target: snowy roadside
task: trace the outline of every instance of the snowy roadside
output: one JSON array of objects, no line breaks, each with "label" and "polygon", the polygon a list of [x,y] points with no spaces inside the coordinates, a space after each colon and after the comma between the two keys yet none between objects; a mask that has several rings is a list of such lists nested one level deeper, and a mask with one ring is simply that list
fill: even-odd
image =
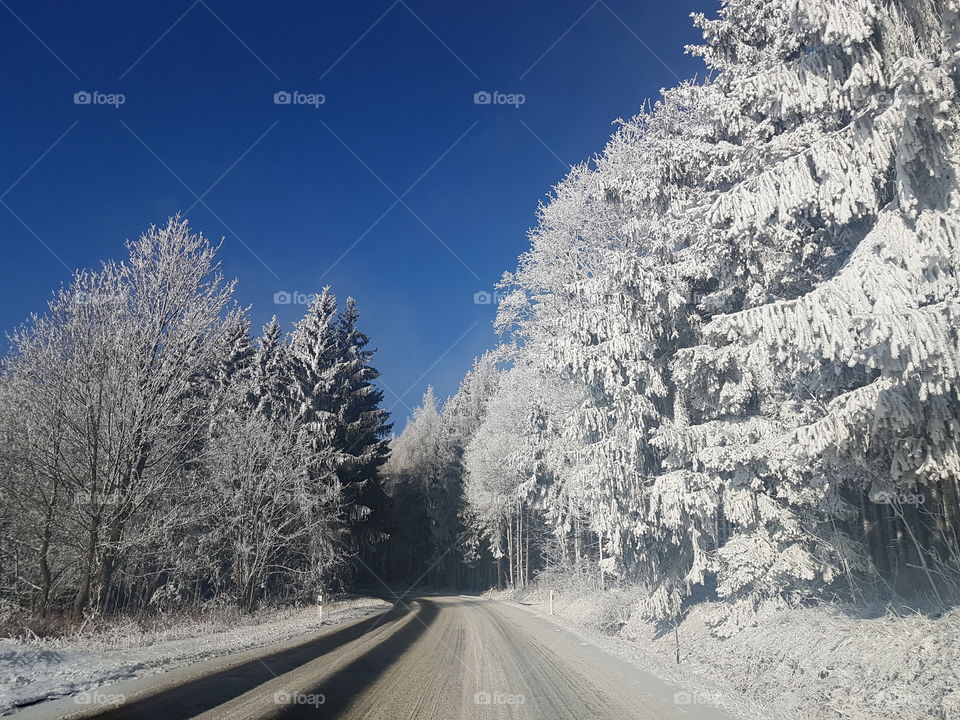
[{"label": "snowy roadside", "polygon": [[538,593],[489,593],[484,596],[520,607],[526,611],[555,623],[583,640],[630,663],[640,669],[686,690],[677,693],[673,700],[681,710],[689,706],[717,706],[744,720],[811,720],[811,714],[799,715],[781,711],[764,699],[747,696],[722,678],[687,663],[678,666],[675,662],[672,646],[667,654],[645,651],[643,645],[625,638],[604,633],[588,616],[595,614],[585,606],[591,599],[585,598],[575,603],[555,599],[554,615],[550,616],[547,600]]},{"label": "snowy roadside", "polygon": [[193,622],[159,633],[134,633],[119,637],[21,641],[0,638],[0,714],[10,714],[20,707],[81,692],[122,680],[148,676],[192,664],[199,661],[283,642],[327,626],[348,622],[389,609],[391,603],[376,598],[358,597],[327,604],[321,622],[314,607],[275,612],[252,618],[243,624],[230,627],[212,626],[208,623]]},{"label": "snowy roadside", "polygon": [[[672,632],[665,633],[635,615],[628,617],[614,636],[600,631],[603,599],[593,596],[555,598],[553,621],[606,650],[691,691],[689,700],[717,705],[750,720],[960,720],[960,611],[953,611],[936,620],[919,616],[866,618],[849,616],[831,607],[761,611],[749,626],[730,638],[713,636],[709,624],[718,609],[706,604],[694,608],[679,629],[681,664],[676,664],[676,641]],[[547,596],[541,590],[516,595],[499,594],[501,598],[540,616],[549,617]]]}]

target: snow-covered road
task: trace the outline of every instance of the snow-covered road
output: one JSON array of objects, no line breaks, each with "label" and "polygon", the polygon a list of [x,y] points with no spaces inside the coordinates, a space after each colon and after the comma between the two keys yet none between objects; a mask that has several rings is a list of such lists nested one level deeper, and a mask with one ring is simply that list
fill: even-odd
[{"label": "snow-covered road", "polygon": [[189,669],[101,688],[88,706],[64,700],[24,712],[22,717],[185,718],[342,717],[349,718],[418,719],[541,718],[548,720],[595,718],[638,718],[646,720],[727,720],[731,716],[705,702],[704,698],[674,687],[543,619],[510,604],[464,596],[420,597],[399,603],[387,612],[334,628],[303,643],[228,658],[191,675]]}]

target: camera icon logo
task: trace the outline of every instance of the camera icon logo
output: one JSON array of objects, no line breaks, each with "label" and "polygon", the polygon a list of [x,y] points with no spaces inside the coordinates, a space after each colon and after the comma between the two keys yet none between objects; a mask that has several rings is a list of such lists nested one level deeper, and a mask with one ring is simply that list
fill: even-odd
[{"label": "camera icon logo", "polygon": [[474,294],[474,304],[481,305],[487,305],[491,304],[493,298],[491,293],[486,291],[479,291]]},{"label": "camera icon logo", "polygon": [[292,297],[290,293],[286,291],[279,291],[274,294],[274,303],[280,305],[289,305],[292,301]]},{"label": "camera icon logo", "polygon": [[484,105],[491,104],[492,100],[492,94],[487,91],[479,91],[474,94],[473,99],[475,104],[480,105]]},{"label": "camera icon logo", "polygon": [[74,104],[81,105],[86,105],[91,104],[92,100],[92,94],[86,91],[79,91],[73,94],[73,100]]},{"label": "camera icon logo", "polygon": [[490,705],[492,701],[491,693],[484,691],[480,691],[474,694],[474,703],[477,705]]},{"label": "camera icon logo", "polygon": [[291,104],[292,100],[292,94],[286,91],[279,91],[274,94],[274,104],[281,105],[286,105]]}]

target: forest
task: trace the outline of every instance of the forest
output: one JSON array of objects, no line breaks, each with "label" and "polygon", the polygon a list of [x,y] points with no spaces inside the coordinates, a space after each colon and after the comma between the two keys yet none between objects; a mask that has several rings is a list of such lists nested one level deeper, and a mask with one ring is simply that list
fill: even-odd
[{"label": "forest", "polygon": [[955,605],[960,589],[960,274],[960,139],[960,12],[956,0],[727,0],[716,18],[694,17],[704,43],[689,48],[710,70],[704,78],[681,83],[618,125],[602,152],[572,169],[540,206],[527,250],[499,285],[495,344],[472,364],[456,393],[441,402],[430,389],[413,415],[393,436],[357,305],[322,290],[288,336],[274,320],[253,338],[247,313],[218,269],[216,248],[177,217],[128,244],[129,258],[81,272],[13,336],[0,374],[0,488],[0,599],[32,613],[133,612],[223,599],[249,610],[265,603],[308,602],[319,592],[363,582],[481,590],[542,584],[641,588],[639,612],[653,620],[675,621],[694,603],[709,599],[726,607],[716,631],[734,631],[761,603],[785,607],[880,598],[940,609]]},{"label": "forest", "polygon": [[32,614],[96,615],[180,609],[215,599],[250,611],[263,603],[300,602],[338,584],[344,577],[346,558],[384,537],[371,506],[382,507],[378,470],[386,458],[388,425],[356,303],[350,298],[341,308],[328,288],[320,292],[286,338],[275,318],[252,340],[247,312],[233,301],[234,283],[224,281],[216,260],[216,248],[178,217],[128,243],[129,259],[105,264],[96,272],[78,272],[71,283],[56,293],[46,314],[34,317],[12,336],[13,349],[2,365],[1,562],[3,599]]},{"label": "forest", "polygon": [[[640,612],[650,619],[674,621],[699,600],[717,601],[727,608],[716,631],[733,630],[761,604],[794,607],[815,602],[885,600],[943,609],[956,603],[960,570],[958,282],[960,231],[958,210],[960,27],[957,2],[797,1],[728,0],[716,19],[695,16],[705,43],[688,49],[710,68],[706,79],[681,83],[618,127],[601,154],[575,167],[541,206],[528,250],[501,282],[496,326],[502,341],[476,362],[454,396],[439,406],[431,391],[391,448],[387,480],[420,495],[432,533],[431,566],[438,585],[465,574],[450,567],[496,564],[479,582],[513,586],[536,582],[640,587]],[[423,556],[414,536],[406,552]]]}]

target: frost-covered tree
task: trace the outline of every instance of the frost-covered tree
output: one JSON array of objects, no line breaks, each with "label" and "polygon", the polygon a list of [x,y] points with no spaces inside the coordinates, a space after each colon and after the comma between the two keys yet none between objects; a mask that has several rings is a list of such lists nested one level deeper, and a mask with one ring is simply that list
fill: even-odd
[{"label": "frost-covered tree", "polygon": [[313,472],[319,482],[328,481],[335,466],[337,419],[334,409],[334,401],[343,370],[339,350],[336,317],[337,312],[336,299],[327,287],[312,300],[302,320],[298,321],[290,339],[288,357],[290,380],[290,413],[298,423],[303,434],[302,439],[321,459]]},{"label": "frost-covered tree", "polygon": [[[496,582],[492,558],[481,536],[483,529],[464,495],[467,469],[464,458],[467,446],[482,424],[488,400],[495,391],[499,375],[494,354],[489,353],[476,360],[455,394],[439,410],[432,388],[428,389],[400,436],[391,442],[391,459],[385,467],[394,526],[391,532],[391,550],[394,554],[394,566],[388,569],[391,573],[405,575],[407,580],[423,579],[439,586],[481,587],[483,583]],[[420,562],[409,562],[408,557],[416,552]]]},{"label": "frost-covered tree", "polygon": [[283,340],[282,330],[275,315],[263,328],[252,359],[250,373],[251,381],[249,402],[254,406],[259,414],[269,418],[273,418],[284,414],[289,392],[288,362],[286,356],[287,348]]},{"label": "frost-covered tree", "polygon": [[[370,514],[384,503],[379,472],[389,452],[385,435],[389,430],[386,411],[381,407],[383,393],[373,384],[379,374],[371,364],[373,352],[368,348],[369,339],[358,327],[359,313],[354,300],[349,298],[342,312],[338,312],[336,297],[326,287],[316,297],[291,336],[285,364],[290,381],[289,410],[301,429],[302,441],[309,446],[315,463],[311,471],[317,489],[336,487],[343,500],[345,542],[356,550],[385,539],[380,519]],[[316,551],[323,557],[333,556],[334,548],[326,545]]]},{"label": "frost-covered tree", "polygon": [[[957,563],[941,519],[954,510],[940,500],[956,482],[954,442],[944,431],[957,417],[951,368],[956,366],[956,337],[949,318],[957,289],[956,244],[957,83],[950,13],[938,2],[748,3],[728,3],[717,21],[699,20],[708,43],[700,52],[717,74],[715,85],[723,97],[712,122],[717,142],[735,145],[724,185],[705,216],[711,230],[694,250],[717,287],[701,301],[711,314],[700,345],[679,356],[675,368],[692,421],[688,429],[667,431],[661,438],[677,466],[689,466],[724,479],[724,518],[737,532],[716,553],[720,595],[759,597],[803,594],[843,573],[849,577],[862,558],[852,544],[866,534],[873,561],[890,571],[885,539],[892,534],[903,559],[924,568],[936,594],[931,564]],[[932,500],[922,509],[873,502],[917,489]]]},{"label": "frost-covered tree", "polygon": [[[307,493],[317,498],[325,498],[334,488],[336,495],[340,494],[341,486],[337,471],[344,454],[337,441],[340,432],[338,394],[346,368],[342,357],[337,326],[337,306],[335,296],[325,287],[311,302],[304,317],[297,323],[290,339],[288,357],[290,384],[290,398],[289,411],[298,429],[300,442],[308,449],[311,459],[308,475]],[[316,582],[319,586],[328,581],[321,569],[328,568],[337,548],[324,536],[316,536],[311,551],[312,564],[317,569]]]},{"label": "frost-covered tree", "polygon": [[214,261],[215,249],[201,236],[192,234],[184,220],[172,219],[165,227],[152,227],[138,240],[129,244],[130,258],[122,263],[106,263],[98,273],[82,272],[51,301],[48,314],[36,317],[14,336],[15,351],[6,369],[19,380],[16,409],[37,441],[25,458],[29,466],[63,489],[73,507],[69,520],[82,551],[76,565],[79,578],[73,605],[79,613],[93,596],[99,608],[107,607],[115,587],[115,571],[143,538],[141,519],[160,508],[181,477],[181,468],[189,463],[206,430],[212,379],[238,323],[236,312],[228,309],[233,285],[222,281]]},{"label": "frost-covered tree", "polygon": [[389,459],[384,467],[386,491],[390,498],[390,556],[383,569],[389,578],[403,578],[408,581],[421,580],[424,574],[428,574],[437,552],[434,541],[436,520],[430,509],[430,489],[440,470],[441,465],[439,448],[440,416],[432,387],[428,387],[419,406],[414,411],[400,435],[391,438]]},{"label": "frost-covered tree", "polygon": [[472,522],[464,497],[466,468],[464,458],[467,446],[483,421],[488,401],[495,391],[499,378],[494,354],[486,353],[475,361],[455,393],[444,404],[440,415],[435,472],[427,486],[428,507],[433,521],[431,526],[434,544],[445,553],[437,564],[436,573],[440,584],[450,585],[464,582],[464,575],[469,573],[471,577],[487,569],[478,567],[487,556],[481,546],[476,524]]},{"label": "frost-covered tree", "polygon": [[338,465],[338,475],[350,508],[352,525],[351,532],[357,545],[367,546],[386,540],[381,510],[385,502],[379,470],[389,455],[389,445],[386,437],[390,430],[387,410],[382,407],[383,393],[373,384],[380,374],[372,365],[373,351],[368,347],[370,338],[358,328],[359,314],[355,300],[349,297],[336,322],[339,355],[343,366],[340,385],[336,390],[335,404],[339,406],[336,441],[343,454]]},{"label": "frost-covered tree", "polygon": [[202,579],[212,583],[220,594],[232,595],[241,607],[252,610],[264,597],[303,599],[303,590],[312,590],[318,579],[330,576],[342,559],[333,554],[317,554],[316,547],[336,547],[342,520],[342,501],[339,484],[316,486],[309,470],[315,466],[310,444],[302,442],[297,420],[285,414],[266,415],[249,402],[256,379],[242,376],[231,387],[229,403],[235,411],[221,413],[216,417],[213,436],[204,456],[205,482],[196,494],[196,507],[201,510],[194,525],[199,548],[207,548],[214,571]]},{"label": "frost-covered tree", "polygon": [[[802,1],[727,0],[716,20],[697,18],[706,42],[695,49],[712,71],[707,83],[684,83],[620,127],[599,157],[571,171],[539,214],[530,249],[503,283],[511,292],[499,310],[498,327],[512,337],[514,371],[526,374],[512,405],[502,396],[473,441],[476,480],[505,481],[493,468],[497,435],[523,474],[545,479],[539,506],[562,529],[567,505],[597,534],[603,572],[648,586],[647,613],[674,617],[692,596],[712,595],[749,607],[760,601],[796,602],[827,589],[857,594],[880,574],[909,589],[916,573],[936,596],[956,590],[958,521],[956,445],[957,148],[958,16],[955,2],[883,0]],[[492,496],[476,495],[470,506],[495,508],[517,491],[510,482]],[[546,398],[545,377],[565,391],[566,404],[551,399],[537,412],[533,398]],[[504,431],[521,407],[530,413],[512,438]]]},{"label": "frost-covered tree", "polygon": [[130,243],[126,261],[105,263],[99,271],[79,271],[68,286],[56,292],[47,312],[36,316],[14,334],[11,351],[0,364],[0,485],[5,501],[0,517],[0,593],[33,611],[114,612],[190,604],[213,597],[230,598],[248,610],[263,601],[302,598],[345,566],[343,498],[337,473],[355,472],[357,458],[368,460],[369,447],[345,461],[344,438],[365,420],[380,418],[379,397],[371,390],[366,339],[353,331],[345,347],[333,297],[326,292],[287,344],[276,321],[269,322],[259,343],[251,342],[247,315],[232,302],[233,284],[221,279],[213,247],[177,217]]}]

